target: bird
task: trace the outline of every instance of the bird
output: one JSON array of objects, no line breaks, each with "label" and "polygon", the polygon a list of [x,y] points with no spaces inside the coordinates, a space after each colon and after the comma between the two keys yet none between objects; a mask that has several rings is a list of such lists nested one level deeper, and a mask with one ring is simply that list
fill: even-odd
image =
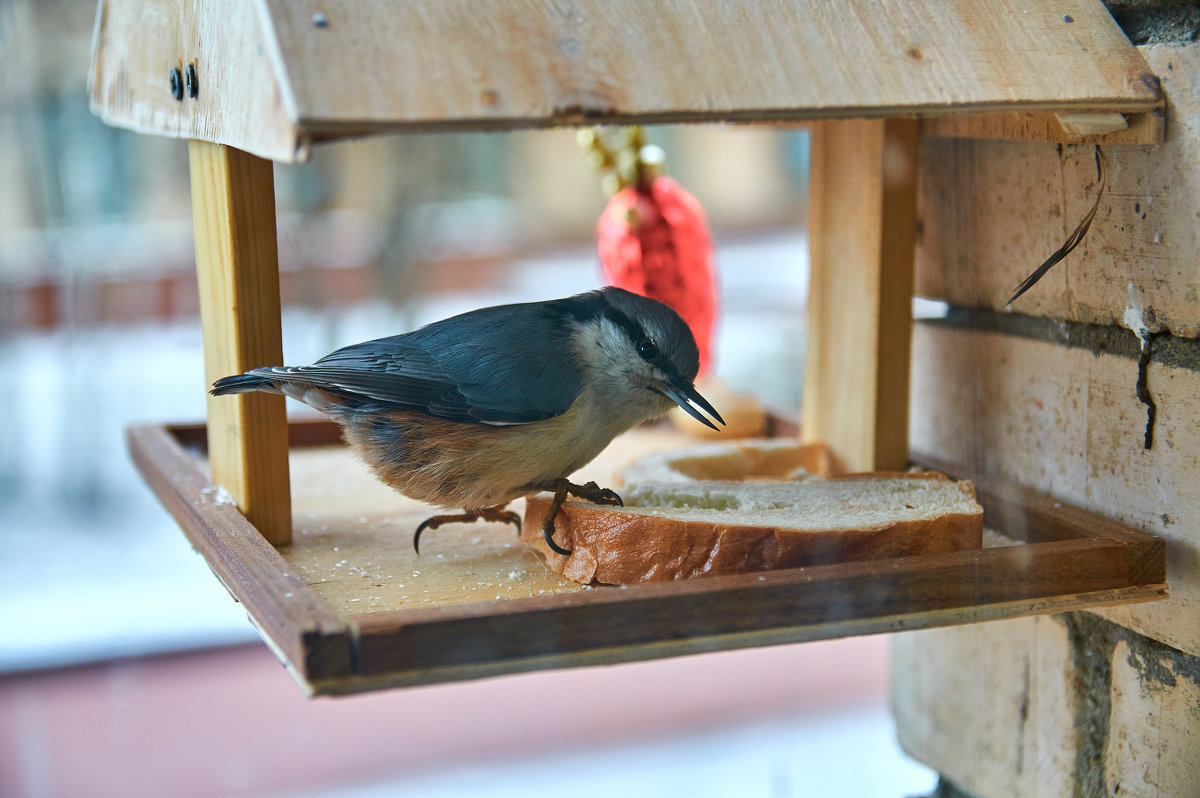
[{"label": "bird", "polygon": [[620,495],[593,482],[579,486],[566,478],[595,458],[615,437],[678,406],[712,430],[725,421],[693,385],[699,368],[698,348],[688,325],[669,305],[611,286],[564,298],[481,308],[426,325],[414,331],[342,347],[305,367],[269,366],[218,379],[210,389],[215,397],[256,391],[286,395],[320,411],[339,423],[345,440],[380,480],[407,497],[458,512],[432,516],[418,525],[412,544],[419,555],[421,533],[451,522],[494,521],[522,526],[520,516],[505,508],[512,500],[541,490],[555,493],[541,529],[550,549],[565,556],[572,552],[554,541],[554,519],[569,494],[602,505],[621,505]]}]

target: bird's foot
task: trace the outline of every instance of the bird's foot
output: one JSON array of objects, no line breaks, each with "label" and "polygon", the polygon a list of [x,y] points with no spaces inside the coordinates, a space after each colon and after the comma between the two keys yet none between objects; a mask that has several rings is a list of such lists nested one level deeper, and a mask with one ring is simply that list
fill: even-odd
[{"label": "bird's foot", "polygon": [[554,522],[560,509],[568,494],[602,505],[613,506],[624,506],[620,496],[611,489],[600,488],[595,481],[582,485],[573,484],[564,478],[554,482],[554,497],[542,524],[542,533],[547,544],[553,551],[567,557],[573,552],[558,545],[553,539],[555,530]]},{"label": "bird's foot", "polygon": [[414,549],[419,556],[419,541],[423,531],[435,529],[446,523],[470,523],[480,520],[515,524],[519,532],[521,528],[521,518],[516,512],[505,510],[505,504],[474,510],[466,510],[462,513],[433,516],[423,521],[415,531],[413,539]]}]

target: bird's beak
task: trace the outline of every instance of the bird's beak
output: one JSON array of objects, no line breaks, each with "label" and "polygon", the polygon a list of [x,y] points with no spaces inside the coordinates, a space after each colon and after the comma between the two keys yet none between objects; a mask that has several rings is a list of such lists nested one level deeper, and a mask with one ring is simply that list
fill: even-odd
[{"label": "bird's beak", "polygon": [[696,406],[705,411],[717,420],[720,424],[725,425],[724,420],[711,404],[699,393],[691,383],[681,381],[677,384],[663,384],[656,389],[669,398],[696,420],[714,430],[719,431],[718,427],[700,413]]}]

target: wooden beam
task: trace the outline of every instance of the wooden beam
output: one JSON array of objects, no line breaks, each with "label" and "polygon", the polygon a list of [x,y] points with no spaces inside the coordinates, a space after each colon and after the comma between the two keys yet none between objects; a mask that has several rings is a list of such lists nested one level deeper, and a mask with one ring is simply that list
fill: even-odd
[{"label": "wooden beam", "polygon": [[[204,344],[206,386],[221,377],[262,366],[282,364],[278,262],[272,163],[223,145],[192,140],[189,148],[201,319]],[[275,546],[290,544],[292,532],[286,418],[283,397],[258,393],[208,398],[208,440],[213,482],[225,488],[250,522]]]},{"label": "wooden beam", "polygon": [[802,429],[805,439],[827,442],[847,470],[903,469],[907,461],[907,413],[916,210],[916,170],[919,129],[916,120],[853,120],[820,122],[813,125],[809,231],[811,259],[808,336]]}]

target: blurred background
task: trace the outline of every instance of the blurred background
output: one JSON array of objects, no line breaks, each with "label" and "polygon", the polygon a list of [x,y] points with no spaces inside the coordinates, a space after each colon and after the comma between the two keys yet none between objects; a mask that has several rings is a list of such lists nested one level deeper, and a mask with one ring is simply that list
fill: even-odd
[{"label": "blurred background", "polygon": [[[886,705],[886,642],[874,637],[605,668],[526,675],[338,700],[306,701],[137,475],[126,454],[122,430],[135,421],[201,421],[204,399],[186,144],[105,127],[88,110],[85,87],[96,4],[90,0],[0,0],[0,452],[0,795],[518,795],[562,795],[565,772],[576,795],[907,795],[932,789],[935,775],[903,757],[893,741]],[[400,332],[478,305],[559,297],[601,285],[594,227],[607,199],[571,129],[507,133],[397,136],[317,147],[310,164],[276,168],[285,361],[303,364],[347,343]],[[808,138],[803,129],[750,126],[651,127],[648,137],[667,152],[667,171],[702,202],[713,230],[722,302],[715,373],[782,410],[798,410],[804,339]],[[571,695],[570,715],[546,698]]]}]

